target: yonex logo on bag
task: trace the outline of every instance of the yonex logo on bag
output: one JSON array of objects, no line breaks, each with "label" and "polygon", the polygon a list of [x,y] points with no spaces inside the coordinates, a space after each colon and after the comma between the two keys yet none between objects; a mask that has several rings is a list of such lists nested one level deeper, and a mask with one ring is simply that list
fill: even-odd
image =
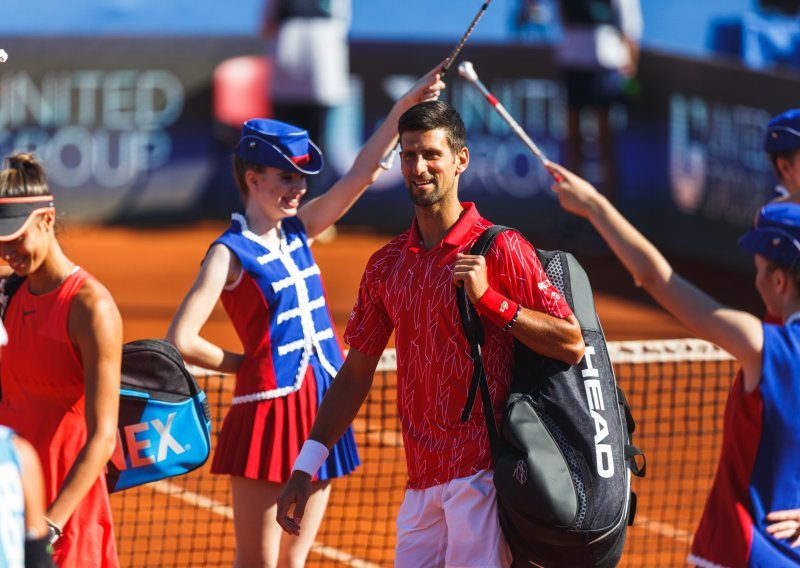
[{"label": "yonex logo on bag", "polygon": [[524,460],[518,460],[514,470],[512,476],[520,485],[524,485],[527,480],[527,468],[526,464]]},{"label": "yonex logo on bag", "polygon": [[[176,413],[172,412],[167,417],[166,424],[162,423],[160,419],[153,419],[149,421],[127,425],[123,428],[130,461],[130,467],[135,468],[161,462],[167,459],[168,451],[172,449],[178,456],[188,449],[181,446],[171,433],[172,426]],[[121,431],[117,431],[117,445],[110,461],[121,471],[128,469],[127,461],[123,451]],[[158,437],[157,449],[154,456],[151,449],[154,435]],[[151,426],[155,433],[151,435]]]},{"label": "yonex logo on bag", "polygon": [[585,348],[584,364],[587,368],[581,369],[581,374],[584,379],[584,385],[591,416],[595,424],[595,434],[594,438],[596,455],[597,474],[604,478],[611,478],[614,474],[614,464],[611,446],[609,443],[600,443],[609,436],[608,424],[606,420],[598,411],[605,411],[600,379],[588,377],[599,377],[599,370],[593,367],[591,357],[595,352],[595,348],[588,344]]}]

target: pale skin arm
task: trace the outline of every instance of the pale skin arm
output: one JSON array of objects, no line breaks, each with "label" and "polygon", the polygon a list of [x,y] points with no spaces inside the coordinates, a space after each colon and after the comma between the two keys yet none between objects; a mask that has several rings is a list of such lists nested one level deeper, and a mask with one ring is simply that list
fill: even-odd
[{"label": "pale skin arm", "polygon": [[45,504],[44,481],[41,465],[35,450],[27,441],[19,437],[13,437],[13,443],[20,459],[21,471],[21,481],[24,495],[25,513],[25,526],[28,539],[37,539],[45,537],[47,533],[47,525],[44,518],[45,512]]},{"label": "pale skin arm", "polygon": [[[353,421],[367,396],[372,385],[375,370],[380,359],[351,349],[344,363],[323,399],[308,438],[317,441],[329,449],[344,433]],[[277,521],[286,532],[295,536],[299,535],[300,525],[311,490],[311,476],[301,471],[294,471],[279,496],[277,502]],[[288,513],[293,506],[294,509],[291,518]]]},{"label": "pale skin arm", "polygon": [[236,373],[244,358],[244,354],[231,352],[220,347],[201,337],[200,332],[210,316],[225,286],[235,281],[242,269],[238,259],[225,245],[217,244],[211,248],[192,287],[180,305],[168,329],[166,339],[174,344],[187,362],[211,370],[227,373]]},{"label": "pale skin arm", "polygon": [[767,519],[771,523],[766,527],[766,531],[778,539],[788,539],[791,547],[795,548],[800,547],[800,509],[773,511],[767,515]]},{"label": "pale skin arm", "polygon": [[349,171],[325,193],[311,200],[298,211],[298,217],[303,221],[309,240],[314,238],[344,215],[370,185],[375,182],[383,171],[379,164],[383,157],[396,146],[398,138],[397,123],[400,116],[407,110],[419,102],[437,99],[441,90],[445,88],[445,84],[440,79],[440,64],[417,81],[394,105],[386,118],[362,148]]},{"label": "pale skin arm", "polygon": [[278,14],[278,0],[266,0],[263,13],[263,17],[259,33],[262,38],[268,40],[274,38],[277,34],[279,28],[279,24],[277,20]]},{"label": "pale skin arm", "polygon": [[[582,359],[585,347],[579,323],[573,315],[563,319],[541,312],[522,307],[517,320],[508,332],[536,353],[570,364],[577,364]],[[471,302],[476,305],[489,287],[485,259],[482,255],[468,255],[459,253],[453,268],[453,280],[456,285],[463,285]]]},{"label": "pale skin arm", "polygon": [[635,76],[637,71],[639,58],[640,48],[638,42],[627,37],[623,37],[623,41],[629,53],[630,60],[628,64],[620,69],[620,71],[624,76],[629,77]]},{"label": "pale skin arm", "polygon": [[586,181],[559,165],[551,163],[547,168],[561,176],[562,181],[553,185],[562,207],[567,211],[589,220],[633,277],[637,285],[642,287],[668,311],[678,319],[696,336],[716,344],[731,353],[739,362],[743,369],[745,391],[750,392],[755,389],[760,381],[764,339],[761,321],[750,313],[726,307],[676,273],[661,253],[613,207],[608,200]]},{"label": "pale skin arm", "polygon": [[109,292],[98,282],[91,280],[86,282],[73,301],[68,322],[69,335],[80,356],[84,370],[85,394],[85,418],[87,429],[87,440],[69,471],[54,501],[48,508],[46,516],[58,526],[63,527],[79,504],[99,478],[115,447],[118,416],[122,343],[122,321],[118,310]]}]

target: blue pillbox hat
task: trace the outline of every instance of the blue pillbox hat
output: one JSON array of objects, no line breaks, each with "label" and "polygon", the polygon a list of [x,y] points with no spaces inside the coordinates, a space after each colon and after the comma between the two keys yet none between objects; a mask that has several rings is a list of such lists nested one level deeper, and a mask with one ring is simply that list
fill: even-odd
[{"label": "blue pillbox hat", "polygon": [[800,109],[790,109],[776,116],[769,122],[765,136],[764,145],[765,151],[769,153],[778,153],[789,152],[800,149]]},{"label": "blue pillbox hat", "polygon": [[321,151],[310,139],[306,130],[294,126],[277,120],[256,118],[244,122],[241,137],[235,149],[235,155],[249,162],[278,168],[289,171],[295,170],[308,175],[316,174],[321,171],[324,163]]},{"label": "blue pillbox hat", "polygon": [[782,266],[791,268],[800,267],[800,204],[786,202],[769,204],[763,207],[759,213],[755,228],[742,236],[738,242],[742,248],[752,253],[758,253]]}]

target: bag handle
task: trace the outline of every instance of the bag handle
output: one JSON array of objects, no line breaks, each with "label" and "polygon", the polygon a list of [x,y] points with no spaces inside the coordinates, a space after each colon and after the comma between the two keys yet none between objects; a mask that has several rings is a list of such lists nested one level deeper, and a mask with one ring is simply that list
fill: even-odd
[{"label": "bag handle", "polygon": [[[465,288],[461,286],[456,289],[456,296],[459,312],[466,337],[470,345],[470,356],[473,362],[473,372],[466,402],[461,417],[461,421],[465,422],[469,420],[475,401],[479,387],[480,389],[486,423],[492,447],[496,447],[499,437],[494,415],[490,392],[482,360],[482,346],[485,340],[484,330],[476,310],[469,300]],[[471,248],[470,254],[485,256],[496,236],[510,228],[500,225],[492,225],[481,234]]]}]

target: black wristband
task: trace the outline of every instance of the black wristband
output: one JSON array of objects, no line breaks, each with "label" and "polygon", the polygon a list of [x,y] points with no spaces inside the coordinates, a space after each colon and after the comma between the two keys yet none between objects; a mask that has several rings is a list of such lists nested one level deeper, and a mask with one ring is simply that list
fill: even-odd
[{"label": "black wristband", "polygon": [[517,320],[522,308],[521,304],[518,304],[516,311],[512,319],[501,329],[505,332],[509,331],[513,325],[514,325]]},{"label": "black wristband", "polygon": [[37,539],[25,539],[25,568],[54,568],[54,564],[48,549],[49,545],[48,536]]},{"label": "black wristband", "polygon": [[48,526],[48,533],[47,540],[50,545],[54,544],[62,535],[62,529],[52,521],[45,517],[45,520]]}]

